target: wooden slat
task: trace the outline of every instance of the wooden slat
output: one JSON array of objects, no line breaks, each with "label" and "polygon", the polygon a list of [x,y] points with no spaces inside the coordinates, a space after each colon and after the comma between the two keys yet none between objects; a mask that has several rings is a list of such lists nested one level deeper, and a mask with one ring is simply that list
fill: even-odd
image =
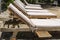
[{"label": "wooden slat", "polygon": [[[32,15],[30,16],[28,15],[29,18],[34,18],[34,19],[38,18],[36,19],[41,18],[45,18],[45,19],[49,18],[47,19],[52,18],[57,18],[57,16],[46,16],[40,15],[42,16],[35,16],[37,15],[33,16]],[[17,16],[12,16],[15,18],[20,18]]]},{"label": "wooden slat", "polygon": [[[1,32],[12,32],[16,30],[21,31],[30,31],[32,30],[28,28],[30,27],[25,24],[21,24],[20,23],[19,28],[11,28],[7,28],[7,25],[5,25],[4,29],[3,27],[1,28],[0,29]],[[34,30],[46,31],[60,31],[60,27],[56,28],[52,27],[54,28],[48,28],[50,27],[46,28],[42,28],[36,29]],[[12,26],[13,27],[12,24],[10,27]]]},{"label": "wooden slat", "polygon": [[0,31],[5,32],[12,32],[17,30],[20,31],[31,31],[31,30],[24,28],[26,29],[22,28],[0,28]]},{"label": "wooden slat", "polygon": [[25,24],[20,24],[18,29],[17,25],[15,25],[15,28],[12,28],[12,25],[8,26],[10,27],[8,28],[7,29],[8,25],[5,25],[5,28],[1,28],[1,31],[4,32],[12,32],[17,30],[20,31],[30,31],[29,26],[28,26]]},{"label": "wooden slat", "polygon": [[16,40],[16,37],[18,32],[17,29],[14,33],[13,31],[13,34],[11,38],[9,39],[12,40]]},{"label": "wooden slat", "polygon": [[[31,29],[27,28],[0,28],[0,31],[3,32],[12,32],[16,30],[21,31],[31,31]],[[33,29],[35,30],[46,31],[60,31],[60,27],[56,28],[45,28]]]},{"label": "wooden slat", "polygon": [[48,31],[35,31],[35,32],[38,36],[39,38],[43,38],[50,37],[48,38],[52,37],[51,33],[50,35]]},{"label": "wooden slat", "polygon": [[46,19],[49,18],[47,19],[52,18],[57,18],[57,16],[46,16],[40,15],[42,16],[38,16],[34,15],[36,16],[27,16],[30,18],[44,18]]}]

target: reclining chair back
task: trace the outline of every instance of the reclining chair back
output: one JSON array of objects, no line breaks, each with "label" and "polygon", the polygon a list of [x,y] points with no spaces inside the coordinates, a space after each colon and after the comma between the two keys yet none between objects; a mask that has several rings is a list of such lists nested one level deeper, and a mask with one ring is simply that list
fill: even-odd
[{"label": "reclining chair back", "polygon": [[26,15],[27,15],[26,9],[25,9],[20,1],[18,2],[19,1],[14,1],[13,3],[20,11]]},{"label": "reclining chair back", "polygon": [[14,5],[11,4],[7,7],[9,8],[17,15],[25,22],[31,27],[35,27],[35,26],[31,21],[30,19],[17,9]]}]

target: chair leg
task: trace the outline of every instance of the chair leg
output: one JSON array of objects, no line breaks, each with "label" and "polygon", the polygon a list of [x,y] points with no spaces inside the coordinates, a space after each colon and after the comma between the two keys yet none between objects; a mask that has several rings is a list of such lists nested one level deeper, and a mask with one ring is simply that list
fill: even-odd
[{"label": "chair leg", "polygon": [[11,38],[9,39],[12,40],[16,40],[16,36],[18,32],[19,31],[15,31],[14,33],[13,31],[13,34]]},{"label": "chair leg", "polygon": [[16,40],[16,38],[12,38],[9,40]]}]

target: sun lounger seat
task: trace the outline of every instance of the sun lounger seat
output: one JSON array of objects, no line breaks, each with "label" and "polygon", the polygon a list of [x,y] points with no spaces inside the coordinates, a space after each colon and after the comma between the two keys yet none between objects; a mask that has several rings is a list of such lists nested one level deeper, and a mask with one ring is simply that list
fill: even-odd
[{"label": "sun lounger seat", "polygon": [[34,12],[27,12],[28,16],[29,16],[33,18],[35,17],[36,18],[55,18],[57,16],[54,14],[50,13],[46,13]]},{"label": "sun lounger seat", "polygon": [[35,25],[37,28],[42,27],[43,29],[43,27],[47,28],[48,27],[53,27],[51,28],[55,27],[55,28],[60,26],[60,18],[59,20],[57,19],[30,19],[33,24],[35,24]]},{"label": "sun lounger seat", "polygon": [[42,13],[38,12],[27,12],[27,14],[33,16],[31,15],[35,16],[33,15],[37,15],[40,16],[38,15],[43,16],[55,16],[55,14],[49,13],[44,13],[40,12]]}]

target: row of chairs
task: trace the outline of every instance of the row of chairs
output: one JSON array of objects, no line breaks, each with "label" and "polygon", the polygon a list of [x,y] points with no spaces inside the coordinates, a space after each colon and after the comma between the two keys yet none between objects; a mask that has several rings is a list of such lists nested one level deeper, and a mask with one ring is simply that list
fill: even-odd
[{"label": "row of chairs", "polygon": [[[14,15],[16,16],[17,18],[20,19],[22,22],[26,23],[29,26],[29,28],[32,32],[36,32],[36,34],[38,34],[39,37],[39,33],[41,33],[41,34],[44,33],[45,34],[46,33],[46,34],[49,34],[48,31],[60,31],[60,19],[57,19],[57,15],[50,12],[47,10],[42,8],[41,5],[36,5],[34,4],[32,5],[32,4],[25,5],[23,2],[20,1],[20,0],[16,0],[13,2],[13,4],[11,2],[10,5],[8,6],[8,8],[11,12],[13,12]],[[14,31],[14,35],[13,36],[15,35],[16,36],[17,33],[16,33],[16,31],[18,32],[19,31],[22,29],[19,30],[18,28],[17,30],[14,29],[7,29],[7,28],[5,30],[2,30],[2,31],[5,31],[6,30],[6,31],[9,31],[9,32]],[[48,35],[49,37],[51,37],[51,35]],[[51,18],[54,18],[54,19],[51,19]],[[26,1],[25,1],[26,2]],[[14,30],[15,30],[15,31]],[[16,33],[16,34],[15,33]],[[40,35],[41,36],[41,35]],[[46,37],[46,36],[45,36]]]},{"label": "row of chairs", "polygon": [[[39,37],[44,37],[42,36],[40,35],[47,35],[45,37],[52,37],[49,33],[48,31],[60,31],[60,19],[57,19],[57,15],[52,13],[45,9],[44,9],[40,6],[36,7],[38,6],[34,6],[30,5],[32,6],[28,5],[28,6],[24,4],[24,3],[19,0],[15,0],[12,5],[11,3],[8,7],[8,8],[14,12],[17,16],[19,19],[20,17],[20,20],[26,23],[29,27],[30,30],[31,28],[31,31],[36,33]],[[51,18],[55,18],[56,19],[51,19]],[[42,18],[42,19],[41,20],[41,18]]]},{"label": "row of chairs", "polygon": [[[28,12],[26,11],[26,8],[21,4],[21,1],[18,0],[15,0],[13,4],[11,4],[7,7],[10,8],[15,14],[18,15],[19,18],[21,18],[24,22],[27,23],[31,28],[37,29],[37,30],[43,28],[43,31],[44,29],[48,31],[47,29],[49,28],[50,29],[51,28],[51,30],[50,31],[53,31],[52,29],[55,29],[54,31],[57,31],[56,29],[58,29],[60,24],[60,19],[32,19],[32,18],[31,19],[27,17],[27,14],[28,16],[34,16],[38,18],[37,16],[41,17],[40,16],[43,16],[44,17],[44,16],[47,16],[48,17],[48,16],[56,16],[56,14],[51,13],[49,14],[49,12],[44,12],[45,11],[41,12],[39,11],[39,12],[33,11],[32,12],[30,11]],[[48,11],[48,10],[45,10]],[[44,12],[44,14],[43,13]],[[14,5],[13,4],[14,4]],[[32,9],[31,9],[32,10]],[[25,12],[24,12],[25,11]],[[30,13],[29,13],[30,12]],[[46,29],[45,29],[46,28]]]}]

